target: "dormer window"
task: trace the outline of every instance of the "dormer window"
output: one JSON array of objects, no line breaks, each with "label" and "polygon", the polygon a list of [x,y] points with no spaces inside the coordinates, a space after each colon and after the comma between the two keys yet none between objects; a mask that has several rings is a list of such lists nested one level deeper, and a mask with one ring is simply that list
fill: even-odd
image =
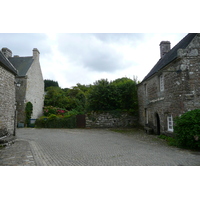
[{"label": "dormer window", "polygon": [[164,91],[164,76],[162,74],[160,77],[160,90],[161,92]]}]

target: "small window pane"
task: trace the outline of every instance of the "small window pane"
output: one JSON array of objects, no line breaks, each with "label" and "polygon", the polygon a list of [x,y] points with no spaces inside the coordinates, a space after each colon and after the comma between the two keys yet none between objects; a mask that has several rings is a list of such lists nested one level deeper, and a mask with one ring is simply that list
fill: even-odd
[{"label": "small window pane", "polygon": [[167,117],[168,129],[168,131],[173,132],[173,119],[172,115],[171,115]]}]

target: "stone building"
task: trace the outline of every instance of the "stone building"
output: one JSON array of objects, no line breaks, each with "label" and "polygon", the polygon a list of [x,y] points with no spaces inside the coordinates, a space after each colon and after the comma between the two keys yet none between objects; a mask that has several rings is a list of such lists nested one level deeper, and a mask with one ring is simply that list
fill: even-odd
[{"label": "stone building", "polygon": [[12,51],[7,48],[3,48],[2,51],[4,55],[12,64],[18,71],[18,73],[16,77],[16,96],[17,118],[17,123],[25,123],[25,106],[27,102],[31,102],[33,105],[33,112],[31,118],[35,119],[41,116],[42,115],[44,99],[44,83],[40,65],[39,58],[39,53],[38,49],[34,48],[33,50],[33,54],[34,55],[25,57],[15,56],[12,57]]},{"label": "stone building", "polygon": [[185,36],[177,45],[170,49],[170,41],[162,41],[160,44],[160,51],[161,57],[159,60],[138,86],[139,114],[139,118],[140,124],[144,126],[146,130],[159,134],[173,135],[173,126],[174,118],[186,112],[191,110],[200,108],[200,34],[192,33]]},{"label": "stone building", "polygon": [[16,103],[15,84],[15,76],[17,75],[17,71],[15,68],[3,54],[0,50],[0,138],[10,135],[15,135],[15,126],[16,112],[16,108],[15,101]]}]

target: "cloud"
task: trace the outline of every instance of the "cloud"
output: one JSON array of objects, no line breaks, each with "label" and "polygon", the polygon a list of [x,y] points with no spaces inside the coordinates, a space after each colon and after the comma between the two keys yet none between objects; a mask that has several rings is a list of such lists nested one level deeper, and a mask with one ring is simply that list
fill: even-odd
[{"label": "cloud", "polygon": [[138,41],[142,41],[143,37],[144,39],[145,34],[141,33],[93,33],[92,35],[99,39],[100,40],[107,43],[109,43],[107,42],[111,43],[115,42],[113,43],[127,44],[127,43],[132,45],[136,45]]},{"label": "cloud", "polygon": [[33,48],[38,48],[38,50],[42,53],[49,53],[50,51],[50,49],[49,44],[47,39],[48,39],[46,35],[41,33],[0,33],[0,40],[1,48],[6,47],[10,49],[12,51],[13,55],[28,56],[32,55],[32,52]]},{"label": "cloud", "polygon": [[134,74],[141,81],[144,77],[147,74],[160,58],[159,45],[162,40],[167,40],[171,41],[171,48],[175,45],[186,35],[185,33],[179,34],[159,33],[155,34],[123,33],[78,33],[74,34],[70,33],[59,33],[61,34],[53,33],[44,34],[30,33],[0,33],[0,41],[1,47],[8,47],[13,53],[13,55],[26,56],[32,56],[32,48],[38,48],[40,52],[40,62],[44,79],[52,79],[59,82],[59,85],[64,88],[73,86],[78,83],[85,84],[91,84],[97,80],[104,78],[111,80],[123,77],[133,78]]},{"label": "cloud", "polygon": [[112,34],[59,34],[57,39],[58,43],[58,50],[61,51],[64,56],[68,58],[70,62],[88,69],[92,71],[103,72],[114,72],[117,70],[128,67],[130,66],[130,62],[126,62],[123,54],[120,50],[122,43],[119,42],[120,35],[125,39],[125,35]]}]

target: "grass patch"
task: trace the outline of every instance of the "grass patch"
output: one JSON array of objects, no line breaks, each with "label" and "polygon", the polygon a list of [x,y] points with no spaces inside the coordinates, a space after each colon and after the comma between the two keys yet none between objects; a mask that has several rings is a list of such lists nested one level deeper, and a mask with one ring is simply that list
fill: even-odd
[{"label": "grass patch", "polygon": [[109,129],[112,131],[127,135],[133,135],[138,133],[141,132],[141,129],[135,128],[116,128],[114,129]]},{"label": "grass patch", "polygon": [[177,146],[177,142],[175,138],[169,136],[163,135],[159,135],[158,138],[162,139],[168,142],[166,143],[170,146]]}]

